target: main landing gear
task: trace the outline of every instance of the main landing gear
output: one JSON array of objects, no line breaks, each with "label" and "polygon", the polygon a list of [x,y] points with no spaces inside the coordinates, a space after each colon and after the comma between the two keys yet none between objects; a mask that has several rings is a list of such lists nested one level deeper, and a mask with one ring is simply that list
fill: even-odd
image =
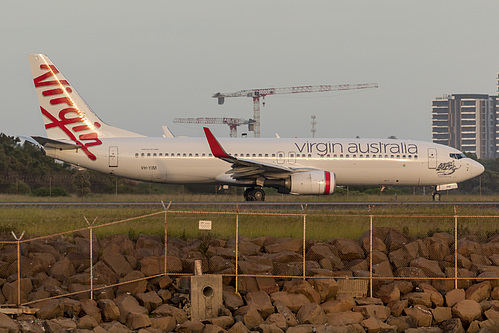
[{"label": "main landing gear", "polygon": [[265,201],[265,193],[263,189],[261,188],[247,188],[244,192],[244,197],[246,201]]}]

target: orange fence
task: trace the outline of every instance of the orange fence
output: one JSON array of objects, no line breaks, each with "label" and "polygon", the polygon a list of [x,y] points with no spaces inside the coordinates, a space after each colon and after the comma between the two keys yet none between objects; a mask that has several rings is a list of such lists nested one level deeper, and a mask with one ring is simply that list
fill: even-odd
[{"label": "orange fence", "polygon": [[[496,286],[499,282],[499,240],[497,215],[473,216],[459,216],[455,207],[455,214],[446,216],[414,215],[377,215],[371,210],[366,214],[345,214],[309,213],[305,206],[298,213],[263,213],[232,211],[188,211],[172,210],[165,206],[162,211],[118,221],[96,225],[96,219],[85,228],[46,236],[24,239],[24,231],[20,236],[13,233],[14,241],[0,241],[0,288],[0,304],[21,307],[48,299],[68,296],[93,298],[95,293],[117,288],[118,292],[127,290],[125,286],[164,276],[194,275],[195,260],[201,260],[203,273],[221,275],[238,290],[243,289],[246,278],[302,279],[325,278],[367,282],[369,296],[373,296],[380,285],[395,280],[428,281],[440,289],[464,288],[474,281],[491,280]],[[154,225],[155,235],[134,234],[145,224]],[[127,234],[114,234],[116,226],[130,226]]]}]

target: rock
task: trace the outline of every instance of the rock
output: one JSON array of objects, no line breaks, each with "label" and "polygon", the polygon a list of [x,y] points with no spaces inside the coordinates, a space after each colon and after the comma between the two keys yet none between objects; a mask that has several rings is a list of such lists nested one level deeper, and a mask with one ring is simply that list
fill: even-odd
[{"label": "rock", "polygon": [[490,281],[485,281],[480,283],[473,285],[466,290],[465,294],[465,298],[471,300],[473,300],[477,302],[480,302],[489,298],[491,290],[492,290]]},{"label": "rock", "polygon": [[175,318],[177,325],[183,323],[188,320],[187,314],[182,310],[168,304],[163,304],[155,309],[152,313],[153,315],[164,316],[171,316]]},{"label": "rock", "polygon": [[462,324],[460,319],[458,318],[451,318],[453,319],[449,319],[442,323],[439,327],[443,332],[450,333],[465,333],[465,331]]},{"label": "rock", "polygon": [[293,313],[285,304],[278,300],[274,300],[274,305],[276,309],[278,314],[284,316],[286,323],[288,327],[293,327],[298,325],[299,323],[297,319]]},{"label": "rock", "polygon": [[349,239],[337,238],[332,241],[331,244],[338,251],[338,255],[340,259],[349,261],[357,259],[365,259],[365,254],[358,242]]},{"label": "rock", "polygon": [[463,300],[459,302],[452,307],[452,312],[453,316],[462,319],[463,323],[468,324],[475,320],[479,320],[481,317],[481,309],[480,304],[473,300]]},{"label": "rock", "polygon": [[99,281],[103,281],[106,285],[109,285],[117,283],[119,278],[117,274],[102,261],[100,261],[95,264],[93,268],[93,273],[95,279],[96,277]]},{"label": "rock", "polygon": [[326,317],[328,325],[333,326],[344,326],[352,324],[359,324],[364,318],[364,316],[359,312],[346,311],[344,312],[330,313],[326,315]]},{"label": "rock", "polygon": [[320,303],[321,299],[320,295],[319,294],[307,281],[303,280],[296,280],[287,288],[287,292],[291,294],[301,294],[307,297],[307,298],[310,302],[314,302],[318,304]]},{"label": "rock", "polygon": [[465,290],[463,289],[454,289],[446,293],[445,298],[445,303],[448,307],[452,307],[459,302],[465,299]]},{"label": "rock", "polygon": [[410,262],[410,266],[419,268],[424,272],[425,276],[432,277],[446,277],[446,276],[442,271],[440,268],[438,261],[425,259],[425,258],[420,257],[415,259]]},{"label": "rock", "polygon": [[435,236],[429,238],[424,239],[424,245],[428,248],[429,254],[429,259],[439,261],[443,261],[446,256],[451,254],[448,242],[442,238]]},{"label": "rock", "polygon": [[8,316],[2,313],[0,313],[0,331],[8,333],[14,333],[19,331],[19,327],[17,323]]},{"label": "rock", "polygon": [[430,295],[430,298],[432,303],[432,307],[440,307],[444,305],[444,299],[441,293],[431,285],[427,283],[420,283],[419,286],[424,292]]},{"label": "rock", "polygon": [[302,324],[306,324],[321,325],[327,322],[327,319],[325,314],[321,307],[316,303],[311,303],[305,305],[301,307],[297,314],[298,321]]},{"label": "rock", "polygon": [[352,310],[355,305],[356,305],[355,301],[353,297],[345,296],[340,296],[321,304],[321,306],[326,314],[330,313],[343,312]]},{"label": "rock", "polygon": [[235,271],[235,262],[232,261],[228,259],[226,259],[220,256],[212,256],[209,260],[209,266],[210,272],[215,273],[221,272],[227,269],[234,269]]},{"label": "rock", "polygon": [[386,323],[389,325],[395,326],[397,330],[397,332],[406,332],[407,329],[412,328],[417,328],[417,324],[413,317],[406,316],[402,316],[400,317],[391,317],[387,319]]},{"label": "rock", "polygon": [[390,316],[391,312],[390,308],[382,305],[365,305],[361,306],[355,306],[353,309],[354,312],[359,312],[362,314],[364,318],[375,317],[383,321],[384,321]]},{"label": "rock", "polygon": [[206,324],[202,332],[203,333],[225,333],[226,331],[226,330],[219,326],[210,324]]},{"label": "rock", "polygon": [[396,326],[393,326],[385,323],[381,320],[374,317],[369,317],[371,318],[366,319],[361,322],[362,327],[364,327],[368,333],[375,333],[383,331],[384,332],[390,330],[393,332],[396,332],[397,328]]},{"label": "rock", "polygon": [[238,322],[232,326],[228,331],[228,333],[249,333],[250,331],[244,324],[243,322]]},{"label": "rock", "polygon": [[[125,326],[119,322],[115,321],[114,321],[110,323],[103,323],[99,326],[101,327],[106,331],[104,332],[117,333],[124,333],[133,332]],[[94,329],[94,332],[96,332],[98,327]]]},{"label": "rock", "polygon": [[129,273],[133,270],[132,268],[124,256],[118,253],[105,253],[101,256],[101,260],[109,266],[120,278],[123,277]]},{"label": "rock", "polygon": [[51,300],[41,301],[43,302],[34,303],[32,306],[39,309],[36,313],[37,318],[42,319],[51,319],[59,317],[62,317],[64,313],[61,305],[61,301],[58,299],[49,299]]},{"label": "rock", "polygon": [[244,301],[240,295],[235,293],[235,288],[231,287],[224,286],[222,295],[224,304],[230,311],[234,311],[238,308],[244,305]]},{"label": "rock", "polygon": [[80,302],[81,304],[81,312],[92,317],[96,320],[97,324],[101,322],[101,313],[99,308],[97,305],[96,301],[91,299],[85,299]]},{"label": "rock", "polygon": [[280,329],[284,331],[288,328],[288,325],[286,317],[283,314],[279,313],[274,313],[270,315],[269,315],[265,321],[265,324],[270,324],[268,325],[274,324]]},{"label": "rock", "polygon": [[175,318],[170,316],[165,316],[167,317],[151,317],[150,319],[151,323],[151,327],[154,328],[161,330],[163,332],[170,332],[174,330],[176,326],[176,322]]},{"label": "rock", "polygon": [[225,330],[229,329],[234,323],[234,318],[230,316],[220,316],[218,317],[209,319],[208,321],[213,325],[221,328]]},{"label": "rock", "polygon": [[256,330],[259,325],[264,323],[264,320],[259,313],[255,307],[251,306],[244,306],[234,311],[234,316],[242,316],[244,324],[249,330]]},{"label": "rock", "polygon": [[159,297],[155,291],[149,291],[151,292],[137,294],[136,297],[141,305],[145,307],[149,312],[151,312],[163,303],[161,298]]},{"label": "rock", "polygon": [[274,305],[276,301],[280,301],[281,302],[285,305],[293,312],[297,312],[303,305],[311,303],[310,301],[305,295],[301,294],[290,294],[286,292],[282,291],[284,292],[279,292],[271,294],[271,299],[274,303]]},{"label": "rock", "polygon": [[71,262],[68,258],[64,257],[64,258],[55,263],[49,270],[50,275],[59,280],[65,281],[65,280],[69,279],[69,277],[76,274],[75,268],[74,267]]},{"label": "rock", "polygon": [[127,294],[122,294],[115,299],[115,303],[118,308],[120,313],[119,320],[122,323],[126,323],[129,312],[136,313],[148,314],[147,309],[139,305],[138,301],[132,296]]},{"label": "rock", "polygon": [[107,299],[103,299],[98,301],[98,306],[100,307],[103,320],[107,322],[112,321],[118,320],[120,317],[120,311],[119,309],[113,300]]},{"label": "rock", "polygon": [[96,319],[92,316],[88,315],[85,315],[79,319],[77,326],[78,329],[82,329],[91,330],[98,326],[99,324]]},{"label": "rock", "polygon": [[127,316],[126,322],[126,326],[131,329],[134,330],[138,330],[136,329],[147,327],[151,325],[151,322],[147,314],[141,313],[137,313],[129,312]]},{"label": "rock", "polygon": [[131,271],[124,277],[118,280],[121,283],[135,280],[144,279],[139,281],[123,284],[118,287],[118,292],[125,293],[137,294],[145,292],[147,287],[147,282],[144,278],[145,276],[142,272],[138,271]]},{"label": "rock", "polygon": [[443,322],[452,318],[452,309],[449,307],[437,307],[433,309],[431,309],[431,310],[434,320],[437,324],[439,324]]},{"label": "rock", "polygon": [[374,276],[385,277],[392,277],[393,275],[392,267],[389,261],[387,260],[373,265],[373,274]]},{"label": "rock", "polygon": [[401,295],[399,288],[393,284],[388,284],[390,285],[383,285],[376,291],[375,296],[381,299],[384,304],[386,304],[399,300]]},{"label": "rock", "polygon": [[262,291],[258,291],[256,292],[249,292],[245,297],[247,305],[255,307],[262,317],[264,320],[271,314],[275,312],[274,306],[272,304],[270,298],[266,292]]},{"label": "rock", "polygon": [[409,302],[406,298],[405,300],[399,300],[388,303],[387,305],[390,309],[393,316],[398,317],[402,315],[403,310],[409,306]]},{"label": "rock", "polygon": [[426,306],[422,305],[416,305],[413,307],[404,309],[404,312],[415,320],[419,328],[420,327],[427,327],[431,326],[433,317],[431,312]]},{"label": "rock", "polygon": [[274,244],[266,245],[264,247],[267,253],[277,253],[287,251],[291,252],[300,253],[302,249],[303,244],[303,240],[299,238],[279,238],[281,239],[276,239],[276,242]]},{"label": "rock", "polygon": [[414,292],[406,295],[405,296],[409,301],[409,305],[413,305],[420,304],[430,308],[432,307],[431,296],[430,294],[423,292]]},{"label": "rock", "polygon": [[320,297],[320,302],[322,303],[327,300],[336,297],[338,289],[338,284],[335,279],[329,278],[326,278],[322,279],[312,279],[310,282],[312,288],[318,292]]}]

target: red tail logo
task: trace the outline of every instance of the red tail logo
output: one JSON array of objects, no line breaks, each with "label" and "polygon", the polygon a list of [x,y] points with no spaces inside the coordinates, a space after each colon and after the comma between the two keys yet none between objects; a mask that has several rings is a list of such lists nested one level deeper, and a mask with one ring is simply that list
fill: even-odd
[{"label": "red tail logo", "polygon": [[[46,130],[57,127],[62,130],[72,141],[81,146],[81,148],[91,160],[97,160],[96,156],[89,151],[89,147],[101,145],[102,143],[98,137],[98,133],[93,128],[100,128],[101,124],[97,122],[91,124],[75,105],[70,95],[73,91],[70,86],[69,82],[65,80],[58,80],[56,76],[59,72],[54,65],[41,64],[40,69],[48,71],[34,79],[35,88],[42,87],[47,90],[42,91],[42,95],[49,98],[50,105],[58,106],[61,108],[57,114],[58,118],[55,115],[56,112],[51,113],[41,106],[40,106],[42,114],[52,122],[45,125]],[[75,133],[79,134],[77,139]],[[56,80],[49,80],[51,78]],[[58,88],[51,88],[55,86]]]}]

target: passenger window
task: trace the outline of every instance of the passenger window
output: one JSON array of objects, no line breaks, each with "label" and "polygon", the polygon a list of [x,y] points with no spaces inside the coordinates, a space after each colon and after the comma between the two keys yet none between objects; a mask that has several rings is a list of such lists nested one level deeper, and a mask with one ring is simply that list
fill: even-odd
[{"label": "passenger window", "polygon": [[147,157],[150,157],[151,155],[151,153],[147,153]]},{"label": "passenger window", "polygon": [[137,153],[135,153],[135,157],[138,158],[139,156],[139,154]]},{"label": "passenger window", "polygon": [[268,157],[268,154],[265,154],[265,157]]},{"label": "passenger window", "polygon": [[153,153],[153,156],[156,157],[158,155],[155,153]]}]

